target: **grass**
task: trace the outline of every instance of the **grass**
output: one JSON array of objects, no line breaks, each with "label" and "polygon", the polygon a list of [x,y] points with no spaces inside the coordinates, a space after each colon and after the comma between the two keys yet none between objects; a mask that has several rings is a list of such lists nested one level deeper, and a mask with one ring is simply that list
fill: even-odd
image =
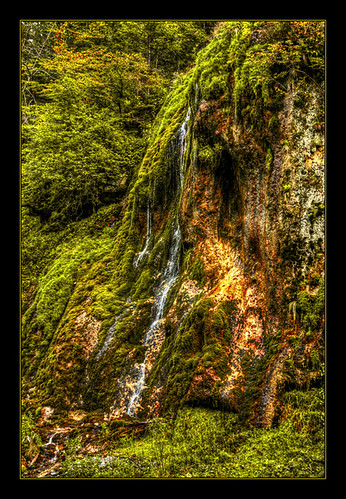
[{"label": "grass", "polygon": [[324,477],[324,442],[322,389],[312,389],[299,399],[303,405],[297,408],[298,392],[287,398],[284,414],[285,418],[276,428],[266,429],[241,426],[237,414],[204,408],[183,407],[178,413],[175,419],[161,418],[152,421],[142,437],[134,437],[126,433],[116,441],[114,446],[107,456],[89,456],[78,458],[73,454],[63,462],[62,477],[75,478],[320,478]]}]

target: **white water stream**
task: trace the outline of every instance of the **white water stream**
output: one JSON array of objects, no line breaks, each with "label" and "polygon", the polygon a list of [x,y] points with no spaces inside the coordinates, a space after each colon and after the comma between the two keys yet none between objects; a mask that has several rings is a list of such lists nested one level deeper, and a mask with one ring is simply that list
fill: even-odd
[{"label": "white water stream", "polygon": [[[153,353],[157,347],[158,336],[160,332],[160,328],[164,313],[165,305],[170,291],[179,274],[179,258],[181,238],[181,232],[177,215],[172,225],[173,232],[170,247],[168,260],[162,275],[162,279],[156,293],[154,301],[154,317],[143,339],[143,345],[147,346],[144,361],[138,367],[138,377],[130,398],[126,411],[128,415],[134,415],[139,404],[142,393],[145,387],[145,381],[147,373],[147,364]],[[186,145],[186,137],[188,129],[188,123],[190,115],[190,107],[176,137],[179,149],[178,153],[179,183],[179,198],[182,191],[184,178],[183,167],[183,161]],[[145,245],[143,250],[138,256],[135,262],[136,267],[147,250],[151,233],[151,226],[150,222],[151,216],[149,212],[149,204],[148,202],[147,223],[147,236]]]},{"label": "white water stream", "polygon": [[145,245],[143,249],[135,259],[134,262],[134,266],[137,268],[140,262],[148,251],[149,239],[150,241],[151,233],[151,221],[150,204],[148,200],[147,207],[147,229]]}]

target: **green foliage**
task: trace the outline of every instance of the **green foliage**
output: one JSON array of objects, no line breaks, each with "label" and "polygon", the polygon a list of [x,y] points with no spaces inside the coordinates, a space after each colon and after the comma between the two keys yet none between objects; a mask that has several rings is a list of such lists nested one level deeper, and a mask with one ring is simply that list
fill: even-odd
[{"label": "green foliage", "polygon": [[[260,97],[265,105],[269,105],[275,94],[287,94],[290,90],[290,85],[294,79],[306,78],[313,82],[321,90],[323,86],[324,62],[324,23],[317,21],[284,21],[286,22],[238,23],[236,33],[232,41],[232,47],[230,59],[234,66],[235,87],[234,92],[236,111],[239,117],[242,104],[242,99],[246,96]],[[256,43],[256,38],[260,39],[260,43]],[[234,30],[234,23],[230,28]]]},{"label": "green foliage", "polygon": [[157,71],[169,78],[176,76],[176,72],[181,72],[194,63],[195,57],[199,49],[208,42],[212,30],[216,22],[210,21],[148,21],[112,21],[105,23],[105,28],[108,32],[109,42],[112,49],[125,51],[130,53],[135,50],[140,52],[152,69]]},{"label": "green foliage", "polygon": [[118,458],[114,456],[101,457],[97,456],[87,456],[87,457],[76,459],[72,458],[68,458],[64,463],[62,474],[64,478],[102,478],[106,479],[111,478],[140,478],[144,476],[150,476],[150,464],[144,461],[139,464],[130,458]]},{"label": "green foliage", "polygon": [[228,52],[232,33],[228,28],[227,23],[220,26],[212,42],[203,49],[199,54],[196,60],[196,78],[200,87],[202,97],[206,100],[215,100],[221,97],[226,92],[229,76]]},{"label": "green foliage", "polygon": [[47,83],[54,74],[46,70],[42,64],[42,60],[53,57],[54,53],[53,48],[54,32],[60,21],[21,21],[21,73],[22,95],[22,102],[23,106],[22,113],[22,121],[27,124],[30,120],[30,108],[45,100],[40,94],[43,85]]},{"label": "green foliage", "polygon": [[310,391],[301,391],[295,390],[286,392],[283,397],[284,405],[284,418],[288,419],[295,431],[309,434],[315,441],[319,440],[323,441],[324,433],[324,407],[325,399],[324,394],[325,388],[324,387],[311,389]]},{"label": "green foliage", "polygon": [[79,451],[81,450],[82,446],[82,440],[80,435],[68,439],[66,447],[65,454],[67,458],[67,462],[68,462],[70,458],[75,459]]},{"label": "green foliage", "polygon": [[36,428],[34,419],[33,415],[29,412],[22,414],[21,429],[21,446],[22,456],[31,461],[37,454],[42,446],[42,442]]},{"label": "green foliage", "polygon": [[[28,206],[31,214],[38,214],[44,222],[49,220],[53,225],[85,216],[106,202],[109,197],[113,201],[122,196],[136,166],[142,157],[144,142],[138,132],[124,129],[123,115],[126,110],[122,102],[134,98],[142,105],[137,86],[126,88],[124,81],[133,81],[133,73],[138,71],[138,80],[147,78],[145,63],[137,60],[129,61],[127,57],[116,55],[109,57],[107,53],[99,53],[94,48],[94,52],[79,53],[76,61],[73,53],[66,50],[58,53],[54,65],[55,70],[59,72],[59,78],[48,84],[44,90],[50,101],[36,109],[35,123],[30,125],[31,137],[24,150],[22,174],[23,196],[23,205]],[[122,91],[117,93],[115,89],[114,78],[121,82]],[[130,100],[126,105],[132,109],[136,106]],[[121,92],[121,98],[116,96]],[[130,116],[128,120],[135,119]]]},{"label": "green foliage", "polygon": [[[141,53],[136,53],[126,45],[125,32],[140,35],[137,47],[142,50],[143,36],[151,36],[150,49],[151,56],[164,42],[168,48],[166,37],[169,33],[176,44],[179,38],[181,55],[186,59],[186,42],[196,47],[205,42],[204,28],[198,23],[139,22],[135,23],[69,22],[52,24],[49,33],[55,35],[56,44],[48,57],[39,61],[41,67],[52,77],[41,84],[40,93],[44,102],[32,112],[28,108],[23,128],[23,157],[22,182],[23,205],[28,207],[31,215],[39,215],[42,221],[49,221],[52,227],[87,216],[100,206],[117,200],[123,196],[142,158],[146,144],[145,135],[161,103],[167,88],[167,80],[151,67],[151,61],[146,61]],[[175,86],[175,94],[170,98],[171,104],[169,112],[156,122],[162,126],[175,115],[181,110],[186,93],[175,98],[185,88],[184,84]],[[113,34],[116,40],[113,44],[107,41]],[[173,122],[178,126],[178,121],[174,117]],[[172,129],[165,137],[171,137]]]},{"label": "green foliage", "polygon": [[305,411],[309,418],[309,425],[297,426],[294,416],[281,422],[275,429],[259,429],[241,426],[236,414],[208,409],[183,407],[174,419],[156,419],[151,422],[148,430],[142,438],[131,437],[122,439],[113,447],[112,454],[106,458],[88,456],[84,458],[66,461],[63,466],[64,476],[68,477],[171,478],[311,478],[324,476],[324,457],[323,434],[317,430],[323,426],[323,401],[316,402],[316,392],[291,392],[288,404],[295,404],[298,396],[303,404],[299,410]]}]

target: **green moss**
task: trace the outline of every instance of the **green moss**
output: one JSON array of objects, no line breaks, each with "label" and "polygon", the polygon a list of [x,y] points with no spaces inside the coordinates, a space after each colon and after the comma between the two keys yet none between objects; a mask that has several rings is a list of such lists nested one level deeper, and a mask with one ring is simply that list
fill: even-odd
[{"label": "green moss", "polygon": [[270,133],[273,138],[278,138],[278,136],[280,128],[280,122],[277,116],[278,115],[272,115],[268,123],[268,129]]},{"label": "green moss", "polygon": [[317,292],[313,293],[309,291],[301,291],[297,293],[297,308],[301,325],[306,332],[313,331],[320,327],[322,323],[324,316],[325,301],[324,290],[324,279],[320,279],[319,287]]},{"label": "green moss", "polygon": [[306,391],[294,390],[286,392],[283,397],[284,411],[282,418],[287,420],[288,419],[295,431],[307,433],[316,440],[323,440],[324,434],[324,428],[325,416],[324,412],[325,406],[324,387],[319,388],[314,388]]},{"label": "green moss", "polygon": [[[90,278],[90,270],[110,249],[112,241],[105,233],[100,237],[86,237],[82,239],[74,238],[59,245],[55,253],[55,257],[45,272],[38,281],[35,299],[32,305],[25,313],[23,319],[23,332],[22,341],[24,370],[37,368],[37,364],[41,361],[51,342],[68,305],[75,307],[79,306],[86,297],[84,278],[89,274]],[[36,350],[35,361],[29,356]]]},{"label": "green moss", "polygon": [[268,148],[267,151],[265,162],[265,164],[268,170],[269,170],[272,165],[273,160],[273,156],[272,152],[270,148]]},{"label": "green moss", "polygon": [[218,358],[222,352],[222,347],[220,343],[215,340],[211,343],[209,343],[203,347],[203,357],[202,357],[204,364],[206,368],[211,367],[214,365],[216,358]]},{"label": "green moss", "polygon": [[229,63],[228,58],[229,48],[233,32],[229,27],[227,22],[220,26],[218,31],[212,42],[199,53],[196,62],[196,78],[198,82],[203,100],[216,100],[225,95],[229,77]]},{"label": "green moss", "polygon": [[202,261],[200,258],[196,258],[195,262],[194,262],[189,271],[189,277],[193,280],[197,281],[198,286],[201,288],[204,286],[205,282],[205,277],[204,266]]},{"label": "green moss", "polygon": [[174,134],[174,127],[178,127],[179,116],[181,113],[183,108],[187,109],[188,106],[191,101],[194,89],[194,70],[190,70],[186,74],[182,75],[175,81],[173,89],[167,96],[155,120],[150,133],[150,143],[153,143],[162,133],[166,133],[168,129]]},{"label": "green moss", "polygon": [[208,164],[212,163],[214,155],[214,153],[213,148],[209,145],[205,145],[204,147],[200,147],[198,150],[198,159],[201,164]]},{"label": "green moss", "polygon": [[151,273],[149,269],[147,269],[142,272],[135,286],[135,291],[132,296],[133,300],[137,301],[139,299],[146,299],[152,296],[152,289],[153,279]]},{"label": "green moss", "polygon": [[[213,302],[208,298],[202,298],[197,301],[180,326],[178,336],[167,334],[165,341],[161,350],[159,359],[151,375],[149,385],[149,392],[165,371],[165,398],[163,406],[163,412],[170,410],[176,411],[182,404],[192,403],[187,394],[194,376],[199,373],[203,375],[205,369],[211,368],[217,376],[223,377],[229,373],[229,360],[225,348],[230,342],[233,335],[233,322],[236,309],[236,303],[229,301],[221,302],[214,312],[209,311],[213,306]],[[222,405],[219,386],[214,386],[211,395],[204,403],[215,406]]]},{"label": "green moss", "polygon": [[160,357],[150,377],[149,388],[154,386],[163,370],[167,372],[167,378],[165,383],[166,393],[164,404],[164,411],[176,411],[179,406],[183,403],[194,373],[202,354],[201,350],[203,343],[205,320],[208,315],[211,302],[208,298],[205,300],[201,299],[187,316],[182,324],[177,337],[168,335],[165,340],[160,353]]}]

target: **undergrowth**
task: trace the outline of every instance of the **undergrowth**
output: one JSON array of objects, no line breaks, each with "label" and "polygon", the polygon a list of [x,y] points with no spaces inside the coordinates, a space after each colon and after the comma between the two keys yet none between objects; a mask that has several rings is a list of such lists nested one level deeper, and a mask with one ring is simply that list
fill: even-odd
[{"label": "undergrowth", "polygon": [[257,428],[241,425],[236,414],[213,409],[184,407],[178,413],[175,419],[161,418],[152,421],[142,437],[132,437],[127,433],[120,438],[107,456],[88,456],[76,458],[75,454],[68,456],[62,467],[62,477],[85,478],[320,478],[324,477],[324,414],[323,389],[316,389],[305,392],[289,392],[285,397],[285,417],[278,426],[270,429]]}]

